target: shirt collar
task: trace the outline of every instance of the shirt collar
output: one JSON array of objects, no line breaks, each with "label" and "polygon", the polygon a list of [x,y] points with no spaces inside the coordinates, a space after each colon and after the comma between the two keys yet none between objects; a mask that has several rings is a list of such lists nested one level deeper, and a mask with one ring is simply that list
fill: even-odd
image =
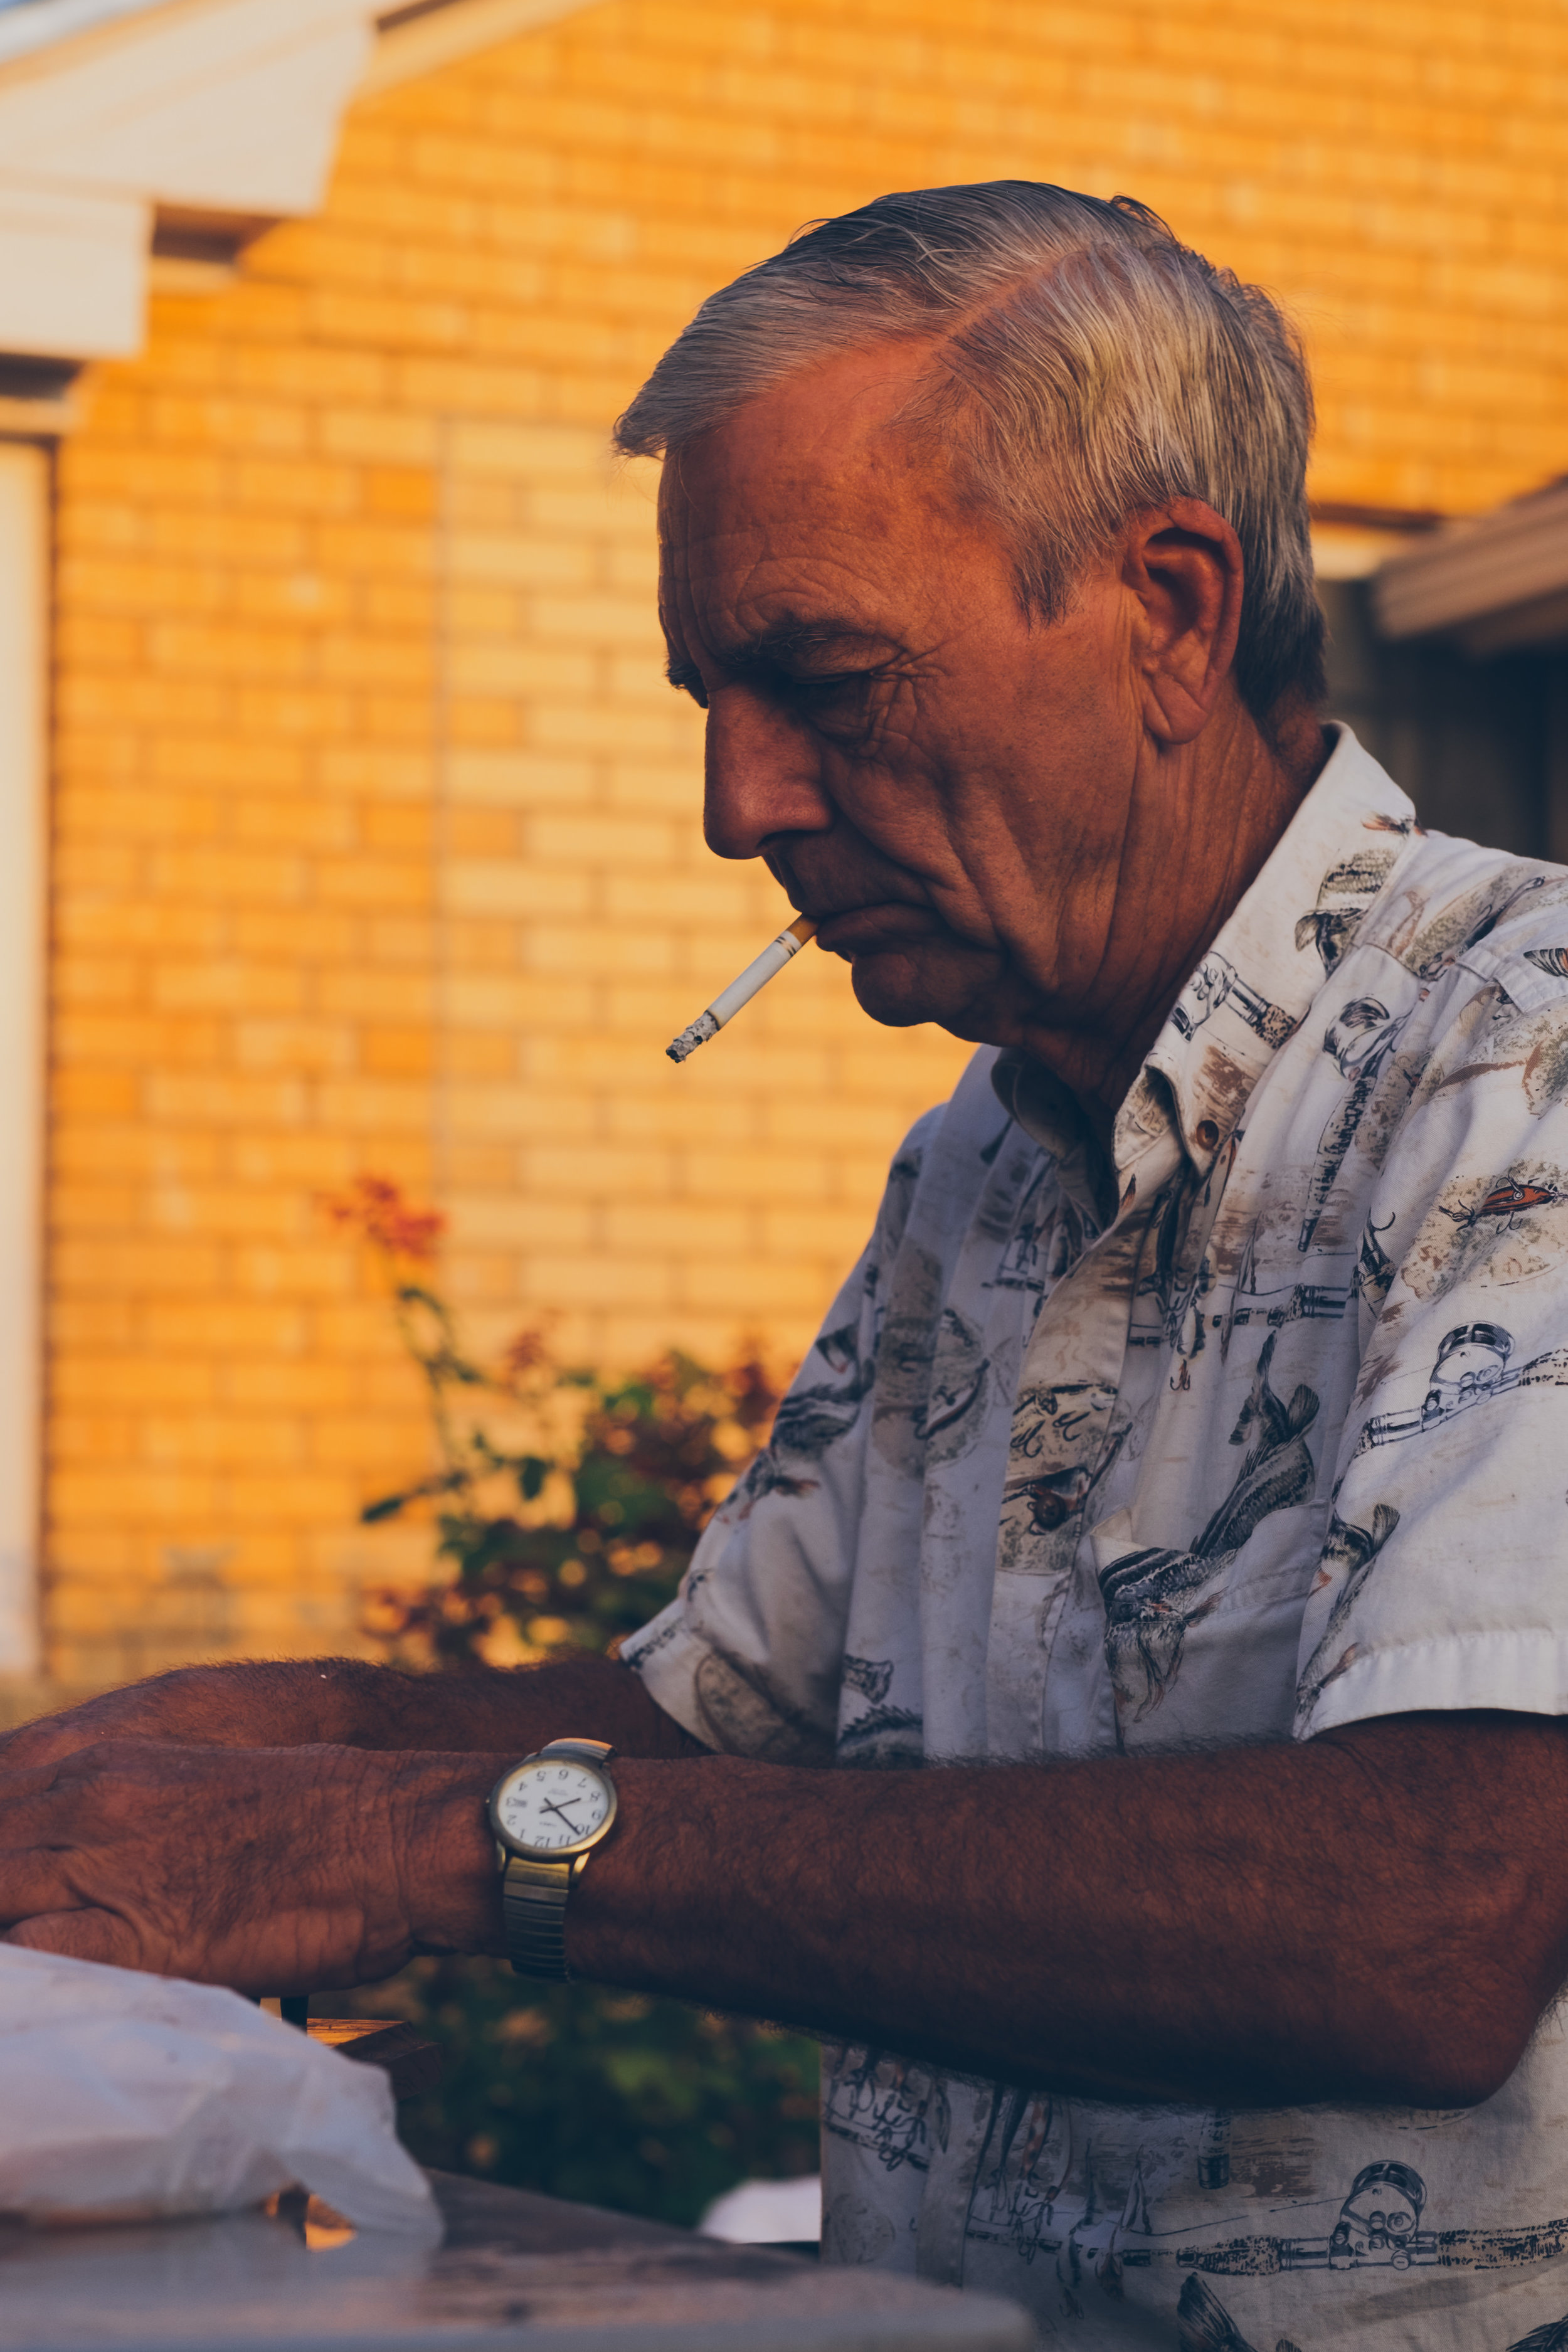
[{"label": "shirt collar", "polygon": [[[1199,1173],[1206,1172],[1231,1137],[1260,1075],[1305,1016],[1417,829],[1414,806],[1342,722],[1334,724],[1335,749],[1268,860],[1186,983],[1118,1113],[1113,1134],[1118,1190],[1151,1145],[1176,1138]],[[1062,1161],[1085,1151],[1085,1126],[1065,1087],[1015,1048],[999,1055],[993,1078],[1001,1099],[1022,1126]]]}]

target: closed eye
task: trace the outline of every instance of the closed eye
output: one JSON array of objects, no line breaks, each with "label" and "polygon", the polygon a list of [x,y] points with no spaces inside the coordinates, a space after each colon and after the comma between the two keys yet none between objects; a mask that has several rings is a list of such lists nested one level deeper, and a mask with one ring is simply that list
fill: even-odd
[{"label": "closed eye", "polygon": [[[883,672],[877,667],[817,676],[792,677],[775,663],[764,658],[738,663],[731,674],[737,683],[743,683],[795,704],[806,719],[842,719],[852,710],[860,714],[866,694]],[[700,669],[689,659],[671,656],[666,663],[666,677],[673,688],[689,695],[700,709],[709,709],[710,698]]]},{"label": "closed eye", "polygon": [[781,680],[782,696],[794,705],[802,719],[820,733],[846,746],[865,737],[875,726],[885,699],[888,674],[884,668],[870,667],[855,671]]},{"label": "closed eye", "polygon": [[857,671],[830,676],[791,679],[787,682],[790,692],[805,701],[825,700],[849,689],[863,688],[875,673],[868,671]]}]

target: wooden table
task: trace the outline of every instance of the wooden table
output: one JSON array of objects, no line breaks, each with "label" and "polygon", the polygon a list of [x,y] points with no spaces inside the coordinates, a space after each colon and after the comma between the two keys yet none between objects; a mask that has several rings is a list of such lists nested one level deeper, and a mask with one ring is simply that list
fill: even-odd
[{"label": "wooden table", "polygon": [[765,2249],[731,2246],[595,2209],[436,2173],[431,2178],[447,2221],[446,2242],[435,2252],[392,2236],[348,2233],[302,2203],[279,2214],[110,2230],[44,2231],[0,2225],[0,2352],[1029,2352],[1037,2340],[1029,2317],[1015,2305],[868,2271],[834,2269]]},{"label": "wooden table", "polygon": [[401,2102],[433,2088],[443,2076],[440,2049],[405,2021],[352,2018],[312,2018],[306,2027],[310,2038],[355,2061],[379,2065],[389,2076],[395,2097]]}]

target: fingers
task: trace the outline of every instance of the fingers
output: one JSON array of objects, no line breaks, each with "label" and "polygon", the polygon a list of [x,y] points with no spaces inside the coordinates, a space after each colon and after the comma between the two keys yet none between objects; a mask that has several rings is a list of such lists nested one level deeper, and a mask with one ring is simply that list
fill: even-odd
[{"label": "fingers", "polygon": [[62,1747],[57,1753],[40,1745],[16,1745],[0,1742],[0,1797],[6,1804],[15,1797],[49,1787],[60,1766],[75,1750]]},{"label": "fingers", "polygon": [[139,1937],[128,1921],[101,1909],[70,1909],[29,1917],[9,1930],[0,1940],[16,1946],[130,1969],[144,1967]]},{"label": "fingers", "polygon": [[72,1797],[86,1797],[91,1818],[102,1823],[107,1804],[121,1804],[134,1811],[147,1800],[182,1793],[182,1784],[201,1778],[208,1751],[188,1751],[134,1739],[102,1735],[50,1748],[41,1746],[13,1748],[0,1743],[0,1845],[31,1843],[16,1829],[16,1807],[30,1799],[47,1798],[61,1805]]},{"label": "fingers", "polygon": [[196,1749],[104,1736],[89,1747],[27,1771],[0,1769],[0,1927],[17,1945],[205,1981],[276,1989],[389,1975],[406,1955],[409,1932],[399,1904],[396,1843],[387,1825],[387,1766],[358,1751]]},{"label": "fingers", "polygon": [[0,1874],[17,1853],[76,1843],[72,1832],[82,1830],[115,1832],[105,1822],[106,1805],[95,1822],[90,1801],[94,1790],[59,1785],[58,1767],[46,1767],[27,1773],[0,1771]]},{"label": "fingers", "polygon": [[95,1790],[60,1786],[60,1767],[49,1766],[27,1773],[0,1770],[0,1923],[8,1927],[28,1918],[91,1906],[98,1897],[92,1883],[96,1868],[100,1870],[106,1830],[111,1846],[117,1843],[115,1791]]},{"label": "fingers", "polygon": [[45,1826],[49,1819],[47,1805],[58,1775],[58,1764],[32,1764],[24,1771],[19,1763],[12,1767],[0,1756],[0,1846],[32,1846],[45,1837]]},{"label": "fingers", "polygon": [[110,1714],[106,1726],[104,1702],[97,1699],[51,1716],[43,1717],[0,1734],[0,1771],[49,1766],[115,1732],[115,1717]]},{"label": "fingers", "polygon": [[0,1853],[0,1921],[8,1927],[37,1916],[75,1910],[92,1900],[89,1891],[77,1883],[81,1874],[80,1858],[47,1850],[21,1848]]}]

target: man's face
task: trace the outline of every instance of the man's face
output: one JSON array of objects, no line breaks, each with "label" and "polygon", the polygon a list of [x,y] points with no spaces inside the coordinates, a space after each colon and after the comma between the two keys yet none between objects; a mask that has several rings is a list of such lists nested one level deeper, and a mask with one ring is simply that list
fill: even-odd
[{"label": "man's face", "polygon": [[1033,625],[1019,609],[1008,552],[994,523],[964,507],[937,452],[899,428],[926,354],[900,346],[856,352],[785,383],[668,463],[661,494],[662,607],[673,678],[707,706],[707,839],[720,856],[763,856],[798,908],[821,919],[820,943],[851,961],[858,998],[877,1020],[898,1025],[934,1020],[961,1036],[998,1043],[1114,1020],[1118,994],[1136,994],[1148,957],[1144,888],[1180,885],[1176,873],[1142,873],[1136,817],[1142,752],[1144,611],[1117,550],[1091,570],[1062,623]]}]

